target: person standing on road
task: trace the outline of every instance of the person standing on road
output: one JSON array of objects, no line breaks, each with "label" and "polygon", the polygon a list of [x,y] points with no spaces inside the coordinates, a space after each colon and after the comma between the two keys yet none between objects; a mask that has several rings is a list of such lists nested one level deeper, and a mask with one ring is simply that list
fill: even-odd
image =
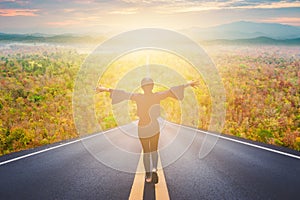
[{"label": "person standing on road", "polygon": [[[184,96],[184,89],[189,86],[196,87],[198,83],[197,81],[191,81],[186,84],[173,87],[167,90],[160,92],[153,92],[154,83],[151,78],[143,78],[141,82],[141,87],[144,93],[131,93],[121,90],[107,88],[100,86],[96,87],[96,92],[110,92],[110,96],[112,99],[112,104],[118,103],[124,100],[131,100],[136,102],[137,106],[137,116],[139,117],[138,126],[138,133],[139,139],[141,143],[143,151],[143,160],[144,166],[146,173],[145,181],[148,183],[152,182],[154,183],[158,183],[157,167],[158,161],[158,144],[160,133],[160,129],[159,124],[157,119],[160,115],[160,101],[169,97],[176,98],[174,99],[182,100]],[[150,160],[152,161],[152,165],[153,169],[150,169]]]}]

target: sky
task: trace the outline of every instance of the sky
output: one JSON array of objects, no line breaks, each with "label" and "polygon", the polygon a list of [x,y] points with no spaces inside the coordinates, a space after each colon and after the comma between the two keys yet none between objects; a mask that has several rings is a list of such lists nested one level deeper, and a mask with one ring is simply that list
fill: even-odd
[{"label": "sky", "polygon": [[22,0],[0,0],[0,32],[9,33],[47,33],[51,34],[74,33],[103,33],[118,30],[124,31],[133,29],[150,27],[174,29],[176,30],[185,29],[192,27],[209,27],[239,21],[247,21],[288,24],[289,25],[300,26],[300,1],[282,0],[231,0],[227,1],[223,0],[161,0]]}]

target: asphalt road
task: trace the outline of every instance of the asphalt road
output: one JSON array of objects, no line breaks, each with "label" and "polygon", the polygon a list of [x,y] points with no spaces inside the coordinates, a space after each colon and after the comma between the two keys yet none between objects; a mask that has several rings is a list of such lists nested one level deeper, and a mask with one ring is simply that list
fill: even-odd
[{"label": "asphalt road", "polygon": [[[218,141],[209,155],[199,160],[199,150],[206,134],[202,132],[195,133],[191,128],[182,128],[179,135],[175,124],[165,124],[162,130],[160,141],[161,150],[160,154],[168,193],[170,199],[285,199],[299,199],[300,173],[300,160],[299,153],[291,152],[298,155],[294,157],[247,145],[223,136]],[[130,135],[124,134],[124,130],[114,129],[82,140],[77,140],[58,146],[45,147],[0,157],[0,199],[127,199],[130,195],[136,174],[129,171],[136,171],[139,160],[140,145],[137,140]],[[143,188],[143,199],[155,199],[156,188],[151,184],[142,184],[135,186]],[[134,132],[135,125],[125,126],[126,132]],[[120,153],[120,149],[126,150],[123,152],[134,152],[133,156]],[[21,159],[11,160],[31,153],[36,154]],[[123,171],[117,170],[115,166],[123,168]]]}]

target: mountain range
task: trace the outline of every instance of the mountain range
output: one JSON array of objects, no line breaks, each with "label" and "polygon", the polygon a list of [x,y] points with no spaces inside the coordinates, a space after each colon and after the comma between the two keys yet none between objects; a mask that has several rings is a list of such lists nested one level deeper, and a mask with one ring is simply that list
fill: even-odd
[{"label": "mountain range", "polygon": [[42,34],[38,33],[30,34],[14,34],[0,33],[0,42],[33,42],[54,43],[92,43],[101,41],[105,39],[105,37],[101,35],[97,36],[84,35],[66,34],[55,35],[51,34]]},{"label": "mountain range", "polygon": [[240,39],[247,39],[261,37],[266,37],[278,40],[282,40],[300,38],[300,27],[296,26],[286,25],[274,23],[260,23],[244,21],[238,21],[240,22],[235,22],[227,24],[220,25],[212,27],[206,28],[195,27],[183,30],[187,34],[192,37],[202,40],[206,40],[227,39],[231,40]]},{"label": "mountain range", "polygon": [[[211,43],[227,43],[242,44],[246,43],[255,44],[277,44],[300,45],[300,27],[273,23],[261,23],[242,21],[205,28],[195,27],[181,30],[179,31],[198,41],[205,41]],[[98,43],[104,40],[108,36],[100,35],[93,35],[87,34],[83,35],[67,34],[63,34],[59,35],[35,33],[33,34],[16,34],[0,33],[0,42],[34,42],[57,43]]]}]

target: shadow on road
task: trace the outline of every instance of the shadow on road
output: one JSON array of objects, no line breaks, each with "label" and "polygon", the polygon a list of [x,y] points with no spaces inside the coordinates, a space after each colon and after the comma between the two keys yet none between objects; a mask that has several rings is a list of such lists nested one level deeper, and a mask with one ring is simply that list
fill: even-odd
[{"label": "shadow on road", "polygon": [[143,199],[146,200],[155,200],[155,185],[152,183],[145,183],[144,188],[144,192]]}]

